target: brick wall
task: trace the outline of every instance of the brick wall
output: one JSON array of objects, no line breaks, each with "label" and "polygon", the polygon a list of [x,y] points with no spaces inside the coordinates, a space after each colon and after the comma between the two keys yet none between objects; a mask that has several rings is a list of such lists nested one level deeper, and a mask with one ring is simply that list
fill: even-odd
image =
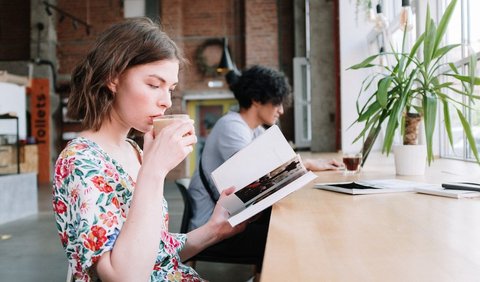
[{"label": "brick wall", "polygon": [[[120,22],[123,18],[123,8],[120,1],[89,1],[67,0],[58,0],[58,7],[68,13],[69,13],[93,26],[88,36],[84,27],[80,25],[75,29],[70,19],[66,18],[63,22],[58,21],[57,26],[57,56],[59,67],[58,71],[60,75],[69,75],[77,63],[83,58],[98,34],[115,22]],[[87,8],[87,1],[90,6]]]},{"label": "brick wall", "polygon": [[245,31],[246,65],[259,64],[278,69],[279,65],[278,58],[278,32],[277,9],[276,0],[249,0],[245,2],[245,17],[247,18]]}]

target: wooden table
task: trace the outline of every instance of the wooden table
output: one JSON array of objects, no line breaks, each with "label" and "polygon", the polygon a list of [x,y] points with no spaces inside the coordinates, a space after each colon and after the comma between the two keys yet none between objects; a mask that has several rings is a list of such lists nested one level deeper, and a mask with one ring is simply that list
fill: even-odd
[{"label": "wooden table", "polygon": [[[371,156],[361,173],[352,177],[343,176],[342,172],[318,172],[318,178],[307,186],[283,199],[273,206],[261,280],[267,281],[480,281],[480,199],[457,199],[419,194],[412,192],[355,196],[315,189],[312,183],[375,178],[396,178],[422,182],[440,183],[445,181],[471,180],[480,182],[480,166],[473,163],[439,159],[435,161],[424,176],[406,177],[396,177],[392,157]],[[316,157],[326,157],[326,155],[312,155]]]}]

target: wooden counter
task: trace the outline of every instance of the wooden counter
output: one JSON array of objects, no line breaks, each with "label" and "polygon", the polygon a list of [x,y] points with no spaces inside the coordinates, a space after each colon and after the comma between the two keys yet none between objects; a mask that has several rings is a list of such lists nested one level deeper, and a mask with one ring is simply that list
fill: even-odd
[{"label": "wooden counter", "polygon": [[[434,162],[424,176],[406,177],[395,177],[392,157],[373,156],[359,175],[351,177],[343,176],[342,172],[318,172],[319,177],[307,186],[283,199],[273,206],[261,281],[477,281],[480,277],[480,199],[457,199],[419,194],[412,192],[355,196],[333,192],[314,189],[312,183],[363,179],[396,178],[422,182],[439,183],[443,181],[480,181],[480,166],[476,164],[442,159]],[[316,157],[336,156],[334,155],[312,155]]]}]

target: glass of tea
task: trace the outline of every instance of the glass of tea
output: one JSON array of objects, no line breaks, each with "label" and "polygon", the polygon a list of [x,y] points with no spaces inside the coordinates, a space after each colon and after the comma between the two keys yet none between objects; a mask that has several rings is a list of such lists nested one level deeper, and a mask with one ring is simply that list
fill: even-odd
[{"label": "glass of tea", "polygon": [[343,162],[345,166],[345,168],[344,172],[346,175],[353,174],[354,174],[360,171],[360,167],[362,160],[362,153],[344,153],[343,156]]}]

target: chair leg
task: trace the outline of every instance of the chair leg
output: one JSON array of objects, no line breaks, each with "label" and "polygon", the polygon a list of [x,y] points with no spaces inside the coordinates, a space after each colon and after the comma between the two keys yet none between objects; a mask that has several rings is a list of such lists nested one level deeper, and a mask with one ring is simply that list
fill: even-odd
[{"label": "chair leg", "polygon": [[253,269],[253,277],[254,277],[253,281],[255,282],[259,282],[261,277],[261,272],[260,274],[257,270],[257,268],[254,264]]}]

